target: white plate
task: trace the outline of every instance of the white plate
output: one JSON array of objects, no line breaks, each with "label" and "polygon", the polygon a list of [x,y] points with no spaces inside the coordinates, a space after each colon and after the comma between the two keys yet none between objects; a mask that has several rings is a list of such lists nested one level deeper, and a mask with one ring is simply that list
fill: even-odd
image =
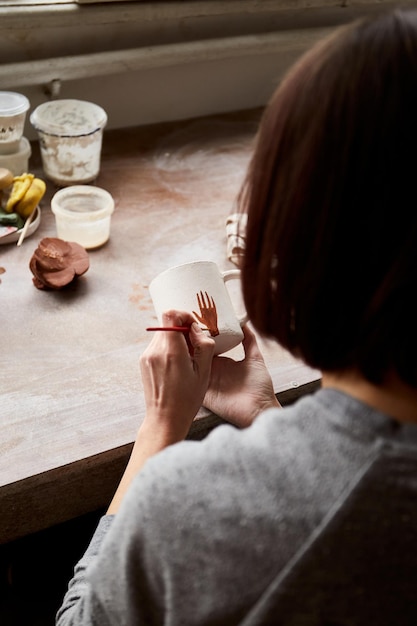
[{"label": "white plate", "polygon": [[[41,214],[40,207],[38,206],[35,213],[34,217],[31,222],[26,233],[25,238],[26,238],[33,234],[37,229],[40,223]],[[22,232],[23,228],[6,235],[0,238],[0,244],[7,244],[17,242]]]}]

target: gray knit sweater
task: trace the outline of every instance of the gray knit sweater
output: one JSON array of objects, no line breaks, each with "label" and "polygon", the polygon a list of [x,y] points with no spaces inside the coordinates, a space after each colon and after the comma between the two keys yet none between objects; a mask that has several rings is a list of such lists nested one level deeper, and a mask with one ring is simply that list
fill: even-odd
[{"label": "gray knit sweater", "polygon": [[187,441],[170,447],[148,461],[133,483],[117,516],[103,516],[87,551],[78,564],[57,618],[57,625],[133,626],[137,625],[200,626],[238,624],[277,575],[309,540],[328,513],[343,496],[350,484],[375,455],[382,440],[417,445],[417,427],[401,427],[392,419],[339,392],[323,389],[284,409],[272,409],[260,415],[251,427],[241,430],[226,425],[217,428],[201,442]]}]

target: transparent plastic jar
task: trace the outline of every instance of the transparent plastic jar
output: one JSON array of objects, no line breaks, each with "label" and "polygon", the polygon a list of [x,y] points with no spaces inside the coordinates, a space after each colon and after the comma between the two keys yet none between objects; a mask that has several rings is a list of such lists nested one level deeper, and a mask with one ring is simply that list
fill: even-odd
[{"label": "transparent plastic jar", "polygon": [[15,177],[29,171],[29,161],[31,154],[31,145],[29,141],[26,137],[22,137],[18,143],[18,147],[16,151],[12,153],[2,154],[0,151],[0,167],[10,170]]},{"label": "transparent plastic jar", "polygon": [[46,177],[61,186],[83,184],[94,181],[99,174],[100,166],[103,130],[107,122],[107,114],[99,105],[90,102],[74,99],[60,99],[46,102],[38,106],[31,114],[30,121],[38,133],[43,169]]},{"label": "transparent plastic jar", "polygon": [[20,148],[20,144],[23,134],[27,111],[30,107],[30,102],[23,94],[7,91],[0,91],[0,155],[12,154],[18,152]]},{"label": "transparent plastic jar", "polygon": [[86,249],[98,248],[108,241],[110,234],[111,216],[114,210],[114,200],[109,192],[101,188],[90,185],[75,185],[61,189],[55,193],[51,200],[51,209],[55,216],[57,232],[58,237],[66,241],[78,243]]}]

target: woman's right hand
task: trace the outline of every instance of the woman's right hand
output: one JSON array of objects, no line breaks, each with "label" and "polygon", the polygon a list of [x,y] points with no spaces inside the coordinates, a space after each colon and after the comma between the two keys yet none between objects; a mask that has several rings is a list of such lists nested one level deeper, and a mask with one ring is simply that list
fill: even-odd
[{"label": "woman's right hand", "polygon": [[148,459],[168,446],[185,439],[194,417],[201,406],[208,384],[215,342],[211,337],[207,337],[189,313],[178,311],[168,311],[162,315],[162,326],[189,326],[189,333],[165,331],[156,333],[141,357],[140,363],[146,408],[146,413],[139,429],[128,464],[108,510],[109,515],[116,513],[133,479]]},{"label": "woman's right hand", "polygon": [[246,325],[243,329],[244,333],[243,346],[246,358],[238,362],[228,357],[220,356],[213,358],[209,386],[203,402],[204,406],[220,417],[239,427],[249,426],[260,412],[268,408],[280,406],[274,392],[272,381],[257,343],[255,335]]},{"label": "woman's right hand", "polygon": [[186,312],[173,310],[164,313],[162,318],[163,326],[187,326],[191,329],[188,334],[177,332],[162,331],[156,334],[142,355],[140,361],[146,407],[145,424],[169,435],[173,442],[183,439],[186,435],[196,414],[201,406],[208,385],[215,342],[211,337],[207,337],[195,321],[192,315]]}]

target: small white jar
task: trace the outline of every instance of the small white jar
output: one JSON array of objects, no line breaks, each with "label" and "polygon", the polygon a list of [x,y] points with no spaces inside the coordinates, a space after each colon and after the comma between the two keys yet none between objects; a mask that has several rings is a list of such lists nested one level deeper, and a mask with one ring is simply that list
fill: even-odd
[{"label": "small white jar", "polygon": [[66,241],[78,243],[86,249],[98,248],[108,241],[110,234],[110,228],[111,216],[114,210],[114,200],[109,192],[101,188],[90,185],[75,185],[61,189],[55,193],[51,200],[51,209],[55,216],[57,232],[58,237]]}]

